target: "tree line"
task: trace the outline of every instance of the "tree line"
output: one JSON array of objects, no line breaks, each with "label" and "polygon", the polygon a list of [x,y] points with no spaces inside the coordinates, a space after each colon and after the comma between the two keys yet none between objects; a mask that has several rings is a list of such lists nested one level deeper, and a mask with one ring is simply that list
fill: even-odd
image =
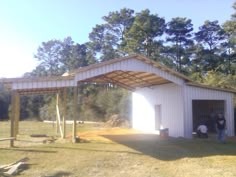
[{"label": "tree line", "polygon": [[[39,65],[30,73],[25,73],[23,77],[58,76],[78,68],[124,56],[134,52],[145,56],[159,63],[188,76],[193,80],[200,83],[226,88],[236,88],[236,28],[236,11],[229,20],[221,24],[216,20],[213,21],[207,20],[197,29],[193,28],[192,20],[185,17],[176,17],[168,21],[156,14],[151,13],[148,9],[137,12],[131,9],[124,8],[118,11],[114,11],[103,17],[103,23],[95,26],[89,34],[89,41],[81,44],[74,42],[71,37],[66,37],[62,40],[58,39],[53,39],[41,44],[34,56],[39,61]],[[130,114],[131,99],[129,91],[115,87],[110,87],[109,84],[85,85],[79,88],[79,103],[78,108],[80,113],[80,117],[84,119],[94,119],[105,120],[113,114],[118,114],[123,117],[127,118]],[[52,119],[55,115],[54,111],[55,105],[55,98],[50,95],[37,95],[35,96],[25,96],[21,98],[21,116],[22,118],[35,117],[42,119]],[[9,97],[7,92],[1,88],[0,103],[1,105],[0,114],[7,110]],[[236,10],[236,2],[233,5],[233,9]]]}]

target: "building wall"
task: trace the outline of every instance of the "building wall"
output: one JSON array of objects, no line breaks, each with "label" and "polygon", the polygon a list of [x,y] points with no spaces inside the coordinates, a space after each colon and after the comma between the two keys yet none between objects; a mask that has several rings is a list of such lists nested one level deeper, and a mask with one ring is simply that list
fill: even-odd
[{"label": "building wall", "polygon": [[197,87],[191,86],[186,86],[188,85],[184,86],[183,85],[184,105],[184,113],[185,117],[184,122],[185,131],[184,133],[185,137],[187,137],[191,138],[192,136],[193,127],[192,122],[193,118],[192,111],[192,100],[224,100],[225,104],[225,116],[227,123],[227,132],[229,136],[233,136],[234,134],[234,112],[233,97],[234,97],[233,93],[215,90]]},{"label": "building wall", "polygon": [[165,84],[157,86],[150,88],[142,88],[138,90],[133,93],[133,128],[140,130],[152,132],[155,131],[155,105],[161,105],[161,112],[162,128],[169,128],[169,135],[175,137],[184,136],[184,128],[183,99],[181,86],[172,83],[170,84]]}]

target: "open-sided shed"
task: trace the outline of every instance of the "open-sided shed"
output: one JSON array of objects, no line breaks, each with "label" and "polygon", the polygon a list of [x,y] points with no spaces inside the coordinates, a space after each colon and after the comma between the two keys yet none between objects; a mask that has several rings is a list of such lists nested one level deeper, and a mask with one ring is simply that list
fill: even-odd
[{"label": "open-sided shed", "polygon": [[157,131],[161,128],[169,128],[169,136],[191,138],[196,125],[201,120],[207,121],[207,118],[218,112],[222,112],[225,116],[227,121],[228,136],[234,136],[234,117],[233,112],[234,108],[233,101],[235,90],[223,89],[201,85],[195,83],[185,76],[142,56],[134,54],[126,57],[115,59],[81,68],[71,72],[65,77],[60,77],[48,79],[39,78],[33,79],[7,79],[2,82],[10,84],[12,90],[21,93],[33,92],[42,90],[49,91],[55,89],[69,87],[76,87],[81,84],[86,83],[112,83],[132,91],[132,124],[133,128],[146,131],[153,132]]}]

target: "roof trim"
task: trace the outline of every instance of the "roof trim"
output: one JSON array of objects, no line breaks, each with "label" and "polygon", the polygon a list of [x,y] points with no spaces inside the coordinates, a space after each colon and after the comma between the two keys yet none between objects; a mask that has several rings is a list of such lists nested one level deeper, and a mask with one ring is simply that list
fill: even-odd
[{"label": "roof trim", "polygon": [[147,64],[151,65],[161,70],[171,74],[186,81],[192,81],[188,77],[173,70],[150,59],[138,54],[131,54],[131,55],[124,57],[114,59],[99,63],[94,64],[84,67],[77,69],[71,72],[70,73],[71,76],[74,76],[76,74],[87,71],[88,70],[98,68],[103,66],[108,65],[119,62],[126,60],[133,59],[137,59],[146,63]]},{"label": "roof trim", "polygon": [[49,77],[40,77],[24,78],[4,78],[0,79],[0,83],[9,83],[24,82],[30,82],[45,81],[61,81],[68,80],[72,80],[75,78],[72,76],[51,76]]},{"label": "roof trim", "polygon": [[202,84],[191,82],[187,82],[186,85],[191,86],[193,86],[203,88],[214,90],[220,91],[229,92],[236,94],[236,90],[227,88],[221,88],[208,85],[204,85]]}]

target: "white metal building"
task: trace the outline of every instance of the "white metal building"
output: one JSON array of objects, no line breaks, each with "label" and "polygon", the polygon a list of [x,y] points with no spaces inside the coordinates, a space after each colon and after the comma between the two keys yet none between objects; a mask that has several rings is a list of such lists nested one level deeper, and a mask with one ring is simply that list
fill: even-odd
[{"label": "white metal building", "polygon": [[[150,132],[157,131],[161,128],[169,128],[169,136],[191,138],[194,130],[194,122],[198,123],[198,119],[204,119],[212,113],[223,112],[227,121],[228,133],[229,137],[234,135],[234,109],[233,100],[235,91],[210,87],[196,84],[183,75],[171,70],[152,61],[139,55],[133,55],[128,57],[117,59],[80,69],[75,72],[75,80],[78,82],[111,82],[133,91],[132,97],[132,114],[132,124],[133,128]],[[193,106],[198,103],[202,103],[203,107],[209,107],[205,110],[201,109],[197,106]]]},{"label": "white metal building", "polygon": [[62,79],[48,79],[44,80],[40,79],[37,83],[37,79],[31,80],[26,79],[22,80],[11,81],[11,87],[13,90],[24,91],[30,90],[31,91],[39,89],[52,89],[55,87],[74,87],[84,83],[110,83],[115,84],[132,91],[133,102],[132,105],[132,126],[136,129],[151,132],[157,131],[161,128],[169,128],[169,136],[191,138],[196,125],[198,123],[202,120],[209,120],[208,117],[218,112],[222,112],[225,116],[227,123],[227,131],[229,136],[234,136],[234,110],[233,99],[236,91],[232,90],[216,88],[197,84],[193,82],[185,76],[142,56],[134,54],[130,56],[111,60],[81,68],[68,74],[69,76]]},{"label": "white metal building", "polygon": [[[177,137],[181,137],[192,138],[192,132],[196,130],[194,127],[194,115],[197,119],[206,120],[213,113],[221,112],[224,114],[227,121],[227,131],[229,136],[234,136],[234,109],[233,100],[234,94],[230,92],[218,90],[215,90],[211,88],[206,88],[198,86],[193,86],[186,83],[182,85],[178,85],[174,83],[165,84],[148,88],[143,88],[136,90],[133,94],[133,128],[146,131],[153,131],[158,130],[161,128],[168,128],[170,136]],[[199,102],[206,110],[196,107],[194,103],[198,103]],[[195,122],[201,122],[199,121],[195,120]]]}]

